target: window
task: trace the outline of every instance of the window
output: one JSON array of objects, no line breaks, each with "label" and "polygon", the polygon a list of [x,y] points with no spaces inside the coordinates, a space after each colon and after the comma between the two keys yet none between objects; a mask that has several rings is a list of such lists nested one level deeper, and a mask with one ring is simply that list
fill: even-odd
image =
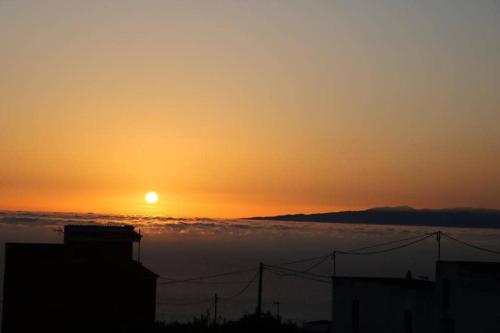
[{"label": "window", "polygon": [[407,333],[413,333],[413,323],[412,312],[410,311],[405,311],[404,314],[404,332]]},{"label": "window", "polygon": [[359,318],[360,308],[360,304],[359,300],[353,300],[352,305],[352,333],[359,333],[360,331]]},{"label": "window", "polygon": [[442,301],[443,307],[447,308],[448,307],[450,306],[451,290],[451,283],[449,279],[443,279],[442,284],[442,297],[443,297]]},{"label": "window", "polygon": [[447,318],[443,318],[442,320],[441,318],[441,323],[440,332],[443,333],[454,333],[454,321],[451,319]]}]

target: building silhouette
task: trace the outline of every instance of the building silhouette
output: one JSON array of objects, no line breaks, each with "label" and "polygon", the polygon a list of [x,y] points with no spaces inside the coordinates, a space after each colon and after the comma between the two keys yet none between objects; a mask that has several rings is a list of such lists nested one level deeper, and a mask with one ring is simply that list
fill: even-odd
[{"label": "building silhouette", "polygon": [[130,329],[151,326],[155,320],[156,288],[157,275],[133,259],[133,244],[140,241],[141,237],[132,226],[75,226],[64,226],[64,244],[44,244],[6,243],[2,333],[29,332],[101,332],[124,332]]},{"label": "building silhouette", "polygon": [[434,282],[423,279],[415,279],[409,274],[404,278],[342,277],[334,277],[333,326],[333,333],[361,333],[365,332],[378,333],[430,333],[434,332],[445,333],[460,333],[473,332],[477,333],[500,332],[500,263],[482,262],[437,261],[436,266],[436,278]]},{"label": "building silhouette", "polygon": [[500,263],[486,262],[442,261],[437,263],[436,282],[436,301],[440,332],[447,333],[478,332],[500,332]]},{"label": "building silhouette", "polygon": [[359,333],[364,332],[399,332],[403,333],[416,332],[435,332],[435,312],[432,308],[434,297],[435,284],[429,281],[406,278],[341,277],[340,277],[335,279],[334,286],[335,290],[334,317],[335,332]]}]

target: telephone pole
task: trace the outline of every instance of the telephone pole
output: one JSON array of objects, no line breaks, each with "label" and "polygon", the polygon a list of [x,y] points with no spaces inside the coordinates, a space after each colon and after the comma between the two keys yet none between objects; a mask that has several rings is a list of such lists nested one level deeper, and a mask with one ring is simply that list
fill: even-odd
[{"label": "telephone pole", "polygon": [[217,324],[218,308],[218,297],[217,293],[215,293],[214,298],[214,318],[213,323],[215,327]]},{"label": "telephone pole", "polygon": [[260,263],[259,266],[259,273],[258,292],[258,301],[256,310],[256,314],[259,318],[260,317],[262,309],[262,282],[264,266],[263,263]]},{"label": "telephone pole", "polygon": [[442,260],[441,259],[441,231],[438,231],[436,234],[436,238],[438,245],[438,261]]},{"label": "telephone pole", "polygon": [[140,237],[138,243],[138,254],[137,252],[138,260],[139,264],[141,261],[141,242],[142,236],[141,231],[139,228],[139,233]]},{"label": "telephone pole", "polygon": [[276,305],[277,311],[277,317],[276,317],[279,322],[280,320],[280,303],[279,301],[275,301],[274,303],[273,301],[273,305]]},{"label": "telephone pole", "polygon": [[335,285],[336,271],[336,255],[337,255],[336,251],[332,251],[332,258],[333,270],[331,280],[331,332],[335,331],[334,330],[334,322],[335,312],[334,308],[335,302],[335,288],[334,283]]}]

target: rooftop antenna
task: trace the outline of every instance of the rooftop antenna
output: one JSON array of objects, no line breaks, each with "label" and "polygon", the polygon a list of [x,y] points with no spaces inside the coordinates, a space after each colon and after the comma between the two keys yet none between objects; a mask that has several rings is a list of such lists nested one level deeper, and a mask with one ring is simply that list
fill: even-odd
[{"label": "rooftop antenna", "polygon": [[140,235],[138,243],[138,262],[141,263],[141,244],[142,236],[140,228],[139,231],[139,235]]}]

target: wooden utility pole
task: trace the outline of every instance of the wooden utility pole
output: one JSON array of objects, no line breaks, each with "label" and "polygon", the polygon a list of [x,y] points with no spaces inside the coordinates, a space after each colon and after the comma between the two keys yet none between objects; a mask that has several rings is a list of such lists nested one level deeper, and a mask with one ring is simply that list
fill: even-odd
[{"label": "wooden utility pole", "polygon": [[141,261],[141,242],[142,236],[141,231],[139,228],[139,233],[140,237],[138,243],[138,255],[137,253],[138,259],[139,264]]},{"label": "wooden utility pole", "polygon": [[280,320],[280,302],[278,301],[273,302],[274,306],[275,304],[277,308],[277,317],[276,317],[279,322]]},{"label": "wooden utility pole", "polygon": [[335,313],[334,309],[335,303],[335,288],[334,283],[335,285],[336,271],[336,251],[332,251],[332,258],[333,270],[331,280],[331,332],[334,332],[334,321]]},{"label": "wooden utility pole", "polygon": [[441,259],[441,231],[439,231],[436,233],[436,237],[438,244],[438,261],[442,260]]},{"label": "wooden utility pole", "polygon": [[260,317],[262,310],[262,282],[264,266],[263,263],[260,263],[259,266],[259,273],[258,292],[258,301],[256,310],[256,314],[259,318]]},{"label": "wooden utility pole", "polygon": [[215,327],[217,324],[218,308],[218,297],[217,292],[214,296],[214,318],[213,323]]},{"label": "wooden utility pole", "polygon": [[333,275],[335,278],[336,274],[336,251],[333,251],[332,255],[333,267]]}]

